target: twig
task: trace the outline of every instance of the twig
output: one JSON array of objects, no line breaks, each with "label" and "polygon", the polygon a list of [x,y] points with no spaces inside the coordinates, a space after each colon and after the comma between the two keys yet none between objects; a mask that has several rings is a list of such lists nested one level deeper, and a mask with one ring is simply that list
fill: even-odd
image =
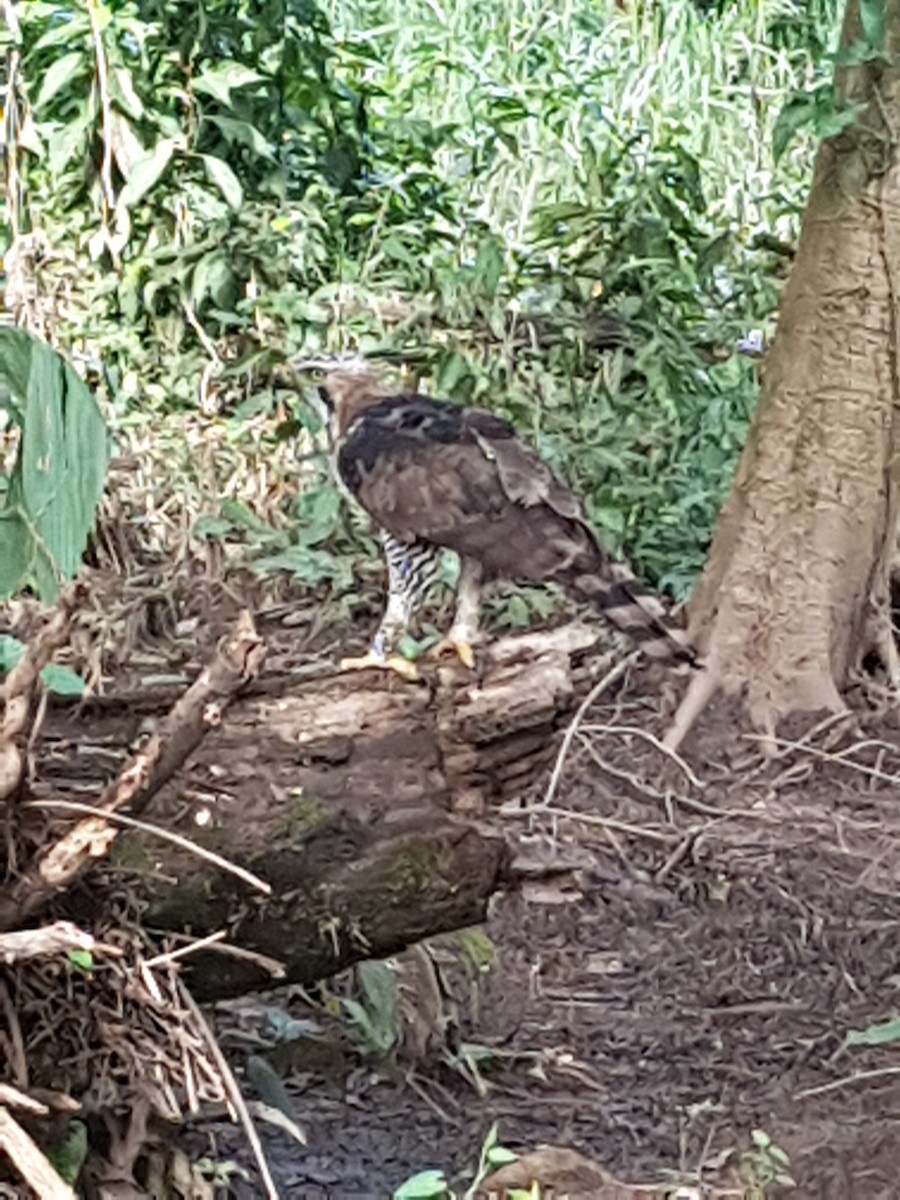
[{"label": "twig", "polygon": [[41,1200],[74,1200],[74,1192],[55,1170],[46,1157],[31,1138],[14,1119],[6,1108],[0,1106],[0,1152],[11,1161],[24,1181]]},{"label": "twig", "polygon": [[256,674],[266,653],[248,612],[242,611],[230,635],[220,643],[214,662],[204,668],[189,690],[177,701],[156,732],[104,790],[96,807],[103,811],[103,816],[86,816],[62,836],[59,841],[48,847],[16,880],[0,890],[0,931],[15,928],[42,908],[60,890],[66,887],[92,862],[104,858],[118,833],[111,816],[129,804],[134,813],[141,810],[194,750],[209,729],[220,723],[222,712],[246,682]]},{"label": "twig", "polygon": [[705,785],[697,776],[681,756],[650,732],[638,727],[623,725],[584,725],[582,731],[600,733],[633,735],[646,741],[670,759],[683,773],[692,785],[702,791]]},{"label": "twig", "polygon": [[123,814],[87,804],[59,799],[36,799],[28,802],[27,807],[74,812],[97,817],[103,822],[112,821],[124,827],[137,830],[166,841],[190,852],[202,859],[235,876],[266,895],[271,895],[272,887],[258,876],[180,834],[127,816]]},{"label": "twig", "polygon": [[871,778],[895,785],[900,784],[900,775],[887,773],[854,761],[845,756],[867,745],[878,745],[877,741],[867,740],[839,752],[829,752],[797,742],[760,735],[745,734],[745,737],[751,740],[771,743],[786,750],[791,750],[806,754],[824,761],[847,767]]},{"label": "twig", "polygon": [[624,833],[670,844],[675,840],[675,835],[605,817],[590,813],[584,813],[560,807],[549,806],[541,802],[537,804],[516,809],[516,815],[535,815],[544,814],[568,819],[588,825],[594,825]]},{"label": "twig", "polygon": [[95,938],[68,921],[58,921],[42,928],[0,933],[0,962],[7,965],[35,958],[52,957],[74,951],[92,953],[98,948]]},{"label": "twig", "polygon": [[799,1100],[835,1091],[859,1082],[863,1082],[900,1075],[900,1067],[890,1067],[861,1071],[821,1085],[814,1086],[794,1093],[793,1100]]},{"label": "twig", "polygon": [[35,1116],[49,1116],[50,1108],[42,1102],[7,1084],[0,1082],[0,1106],[8,1108],[17,1108]]},{"label": "twig", "polygon": [[144,962],[143,966],[148,969],[170,964],[175,961],[219,942],[227,936],[225,930],[220,930],[202,938],[193,940],[187,944],[170,951],[152,957]]},{"label": "twig", "polygon": [[579,706],[565,733],[543,801],[543,808],[551,805],[561,778],[566,759],[579,726],[589,708],[602,693],[613,683],[622,676],[639,657],[640,651],[635,650],[622,659],[593,686]]},{"label": "twig", "polygon": [[183,1002],[190,1011],[199,1030],[220,1073],[222,1083],[228,1097],[236,1112],[243,1127],[257,1163],[268,1200],[280,1200],[258,1133],[236,1079],[207,1021],[188,990],[179,979],[178,988]]},{"label": "twig", "polygon": [[28,734],[33,735],[35,697],[40,694],[40,675],[56,651],[68,641],[72,621],[85,596],[84,584],[74,584],[62,593],[56,611],[46,625],[27,645],[23,656],[8,674],[0,689],[0,801],[9,798],[21,785],[25,773],[26,757],[21,744]]}]

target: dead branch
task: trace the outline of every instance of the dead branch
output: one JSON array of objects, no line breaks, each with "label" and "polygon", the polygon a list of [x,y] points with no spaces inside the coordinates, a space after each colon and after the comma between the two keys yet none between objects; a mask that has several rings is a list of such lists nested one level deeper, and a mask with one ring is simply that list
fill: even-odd
[{"label": "dead branch", "polygon": [[40,929],[0,933],[0,963],[7,964],[42,957],[50,957],[75,951],[93,953],[97,948],[96,939],[68,921],[58,921]]},{"label": "dead branch", "polygon": [[19,1109],[34,1116],[48,1116],[50,1111],[49,1107],[41,1101],[7,1084],[0,1083],[0,1107],[13,1108]]},{"label": "dead branch", "polygon": [[10,1160],[22,1178],[41,1200],[74,1200],[74,1191],[59,1175],[33,1140],[14,1119],[6,1108],[0,1106],[0,1153]]},{"label": "dead branch", "polygon": [[[157,730],[101,795],[97,807],[111,814],[129,805],[133,811],[140,811],[195,749],[207,731],[221,723],[221,714],[244,684],[259,671],[265,651],[248,612],[242,612],[231,634],[220,643],[216,657],[172,708]],[[87,816],[38,857],[21,876],[0,891],[0,932],[13,929],[39,912],[57,892],[68,886],[87,865],[106,856],[119,831],[117,825],[105,817]]]},{"label": "dead branch", "polygon": [[40,676],[55,652],[67,643],[73,619],[85,597],[84,584],[76,583],[61,594],[57,610],[40,633],[29,643],[21,660],[10,672],[0,688],[0,802],[10,798],[20,787],[25,775],[27,759],[25,745],[31,733],[37,704],[41,693]]}]

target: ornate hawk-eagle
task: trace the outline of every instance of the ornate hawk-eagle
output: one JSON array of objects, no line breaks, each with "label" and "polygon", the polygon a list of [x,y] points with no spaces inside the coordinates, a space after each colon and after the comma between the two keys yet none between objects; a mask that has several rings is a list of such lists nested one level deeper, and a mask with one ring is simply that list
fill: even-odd
[{"label": "ornate hawk-eagle", "polygon": [[389,587],[386,609],[367,656],[343,661],[346,667],[388,666],[409,677],[415,672],[405,660],[391,653],[409,626],[436,575],[442,547],[456,552],[461,562],[455,617],[448,634],[435,650],[452,648],[468,667],[475,663],[472,648],[478,639],[481,585],[491,580],[554,581],[598,610],[654,657],[693,658],[681,632],[670,626],[660,600],[646,592],[626,566],[611,557],[590,525],[578,500],[510,423],[492,413],[419,394],[392,393],[384,388],[362,359],[349,364],[308,361],[299,366],[324,372],[320,392],[330,411],[336,448],[335,463],[339,480],[372,519],[380,533],[388,565]]}]

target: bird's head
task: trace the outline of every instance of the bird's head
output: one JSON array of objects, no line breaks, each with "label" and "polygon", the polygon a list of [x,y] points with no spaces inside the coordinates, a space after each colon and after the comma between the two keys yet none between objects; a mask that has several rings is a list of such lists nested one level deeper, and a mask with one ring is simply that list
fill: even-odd
[{"label": "bird's head", "polygon": [[297,360],[293,364],[295,370],[310,376],[317,386],[319,396],[328,412],[330,422],[337,437],[341,437],[355,418],[360,413],[389,394],[372,365],[361,355],[335,355]]}]

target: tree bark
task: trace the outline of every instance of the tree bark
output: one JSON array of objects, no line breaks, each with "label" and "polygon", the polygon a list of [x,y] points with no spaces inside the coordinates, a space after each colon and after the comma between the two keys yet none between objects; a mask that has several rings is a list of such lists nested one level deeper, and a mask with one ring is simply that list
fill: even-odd
[{"label": "tree bark", "polygon": [[[504,882],[507,854],[504,842],[463,818],[479,815],[485,804],[520,794],[546,765],[555,750],[554,733],[603,661],[591,653],[598,630],[571,624],[550,632],[506,638],[486,651],[480,679],[457,666],[425,667],[418,686],[378,672],[348,673],[301,681],[264,677],[230,707],[226,721],[209,732],[185,770],[158,794],[141,819],[191,839],[257,875],[273,888],[266,898],[187,850],[141,832],[122,832],[113,848],[113,861],[146,906],[145,925],[201,938],[224,929],[237,955],[218,944],[184,959],[197,998],[220,997],[289,981],[309,983],[360,959],[393,953],[420,938],[481,921],[492,893]],[[51,711],[43,731],[41,785],[35,797],[84,799],[109,776],[111,757],[125,754],[141,728],[166,711],[172,699],[151,694],[99,701],[78,711]],[[65,911],[74,920],[88,920],[94,896],[85,888]]]},{"label": "tree bark", "polygon": [[[795,264],[781,302],[777,332],[767,360],[759,403],[731,492],[721,514],[707,566],[689,606],[691,637],[707,660],[707,672],[694,681],[667,741],[675,746],[714,690],[745,691],[753,724],[771,734],[779,718],[793,711],[842,710],[841,693],[868,654],[875,652],[895,684],[900,676],[890,622],[889,575],[897,517],[898,303],[900,296],[900,175],[895,138],[900,127],[900,0],[886,0],[886,60],[838,71],[838,93],[861,112],[846,132],[821,144]],[[845,46],[863,37],[858,4],[848,3],[841,43]]]}]

